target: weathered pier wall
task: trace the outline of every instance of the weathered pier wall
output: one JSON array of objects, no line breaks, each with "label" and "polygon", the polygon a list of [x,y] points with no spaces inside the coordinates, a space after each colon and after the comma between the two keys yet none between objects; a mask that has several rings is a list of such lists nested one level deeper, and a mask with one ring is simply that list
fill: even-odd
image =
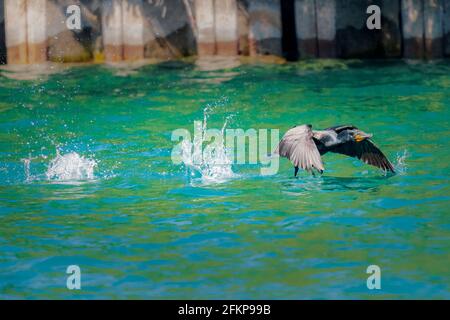
[{"label": "weathered pier wall", "polygon": [[250,55],[273,55],[282,56],[282,30],[281,11],[280,0],[249,0],[248,12],[249,14],[249,51]]},{"label": "weathered pier wall", "polygon": [[5,64],[7,60],[6,57],[6,45],[5,32],[4,13],[4,1],[0,0],[0,64]]},{"label": "weathered pier wall", "polygon": [[443,13],[443,35],[444,55],[450,57],[450,0],[444,0]]},{"label": "weathered pier wall", "polygon": [[[384,58],[399,58],[402,56],[401,47],[402,41],[401,36],[402,30],[400,18],[400,1],[384,0],[373,1],[371,0],[361,0],[357,1],[347,0],[336,0],[336,48],[338,57],[349,58],[375,58],[379,57]],[[375,29],[371,30],[367,28],[366,23],[368,17],[367,8],[372,5],[377,5],[381,10],[381,29]]]},{"label": "weathered pier wall", "polygon": [[401,4],[402,6],[401,10],[402,14],[404,43],[404,56],[408,58],[441,58],[444,54],[444,33],[445,25],[449,19],[444,10],[449,1],[443,0],[403,0]]},{"label": "weathered pier wall", "polygon": [[329,58],[334,58],[337,56],[336,35],[336,0],[295,0],[295,21],[299,56],[302,58],[312,58],[316,57]]},{"label": "weathered pier wall", "polygon": [[[47,61],[66,62],[115,62],[148,59],[174,59],[191,55],[205,56],[268,55],[283,56],[291,60],[307,58],[386,58],[437,59],[450,56],[450,0],[0,0],[0,63],[19,64],[43,63]],[[371,14],[366,9],[372,5],[378,6],[381,11],[381,29],[369,29],[365,23]],[[68,29],[67,22],[71,14],[66,11],[71,4],[80,7],[80,28]]]},{"label": "weathered pier wall", "polygon": [[103,0],[101,19],[102,23],[104,56],[106,61],[113,62],[124,60],[131,61],[147,58],[169,59],[192,55],[196,54],[196,44],[193,27],[193,18],[192,9],[189,3],[178,0],[153,1],[131,0]]},{"label": "weathered pier wall", "polygon": [[47,60],[46,21],[47,11],[46,0],[4,0],[5,30],[5,39],[7,51],[7,59],[13,63],[21,64],[45,62]]}]

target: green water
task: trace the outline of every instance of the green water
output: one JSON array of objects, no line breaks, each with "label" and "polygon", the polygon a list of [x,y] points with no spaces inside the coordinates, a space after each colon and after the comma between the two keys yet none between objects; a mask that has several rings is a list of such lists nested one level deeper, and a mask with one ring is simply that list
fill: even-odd
[{"label": "green water", "polygon": [[[11,71],[3,71],[0,80],[0,298],[65,299],[103,298],[207,298],[294,299],[325,298],[450,298],[449,148],[450,64],[446,62],[420,64],[319,61],[282,65],[242,65],[222,70],[205,70],[194,64],[177,62],[145,66],[132,71],[101,66],[74,67],[29,81],[11,79]],[[278,173],[272,176],[260,176],[260,165],[232,165],[233,175],[217,183],[203,182],[202,173],[171,162],[172,131],[181,127],[193,131],[193,121],[203,119],[203,109],[210,107],[207,127],[220,129],[229,116],[228,128],[279,129],[281,134],[295,124],[310,123],[319,128],[348,123],[374,134],[374,140],[397,167],[397,175],[389,176],[354,159],[332,154],[324,156],[326,171],[322,177],[302,173],[298,179],[293,178],[293,169],[286,159],[281,159]],[[94,177],[65,181],[47,178],[46,173],[58,149],[61,156],[72,152],[96,162]],[[81,269],[81,290],[66,289],[66,267],[77,264]],[[381,290],[368,290],[366,268],[373,263],[381,268]]]}]

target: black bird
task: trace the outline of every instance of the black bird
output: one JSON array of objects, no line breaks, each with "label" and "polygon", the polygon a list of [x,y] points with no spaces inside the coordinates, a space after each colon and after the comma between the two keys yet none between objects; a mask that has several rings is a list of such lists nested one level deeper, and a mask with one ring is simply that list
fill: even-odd
[{"label": "black bird", "polygon": [[308,171],[316,170],[323,174],[324,168],[321,157],[328,152],[337,153],[357,158],[370,165],[375,166],[385,171],[395,172],[392,164],[381,151],[370,139],[374,135],[365,133],[352,125],[344,125],[328,128],[324,130],[312,130],[312,125],[300,125],[292,128],[286,132],[275,151],[281,156],[289,159],[295,167],[295,177],[297,175],[299,168]]}]

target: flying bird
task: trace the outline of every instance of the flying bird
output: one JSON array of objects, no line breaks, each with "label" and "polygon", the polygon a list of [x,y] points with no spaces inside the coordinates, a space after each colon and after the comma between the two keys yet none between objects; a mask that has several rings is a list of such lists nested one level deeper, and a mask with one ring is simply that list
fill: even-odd
[{"label": "flying bird", "polygon": [[294,175],[296,176],[300,168],[313,173],[313,168],[323,174],[324,167],[321,156],[329,152],[337,153],[352,157],[358,158],[365,163],[379,168],[385,171],[395,172],[393,166],[383,153],[371,140],[373,134],[368,134],[351,125],[344,125],[332,127],[322,130],[312,130],[312,125],[300,125],[292,128],[286,132],[275,151],[279,155],[287,158],[292,162],[295,167]]}]

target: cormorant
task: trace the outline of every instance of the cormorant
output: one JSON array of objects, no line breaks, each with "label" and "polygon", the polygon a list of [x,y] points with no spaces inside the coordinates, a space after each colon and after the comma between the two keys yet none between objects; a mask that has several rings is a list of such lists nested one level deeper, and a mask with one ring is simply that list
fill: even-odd
[{"label": "cormorant", "polygon": [[375,166],[385,171],[395,172],[392,164],[381,151],[370,139],[374,135],[365,133],[352,125],[344,125],[332,127],[322,130],[312,130],[312,125],[300,125],[292,128],[286,132],[275,151],[281,156],[289,159],[295,167],[295,171],[294,175],[297,176],[299,168],[308,171],[315,169],[323,174],[324,168],[321,156],[328,152],[333,152],[357,158],[369,165]]}]

